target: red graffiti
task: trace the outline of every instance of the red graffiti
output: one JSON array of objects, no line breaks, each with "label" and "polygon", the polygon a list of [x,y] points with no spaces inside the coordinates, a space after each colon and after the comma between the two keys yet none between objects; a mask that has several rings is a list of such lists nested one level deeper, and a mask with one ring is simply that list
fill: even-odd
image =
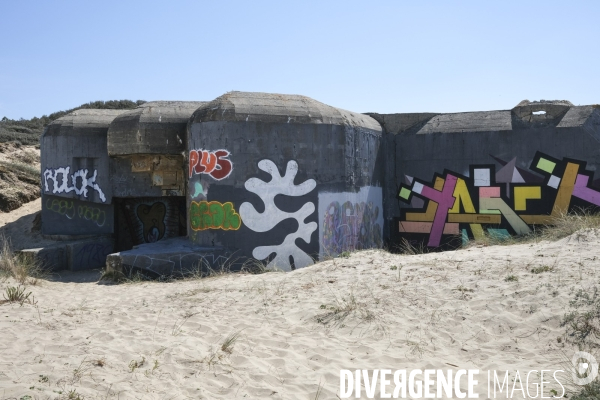
[{"label": "red graffiti", "polygon": [[208,174],[217,180],[222,180],[230,175],[233,166],[230,160],[226,158],[231,154],[228,150],[222,150],[211,151],[199,149],[200,150],[191,150],[189,156],[189,175],[190,179],[194,174]]}]

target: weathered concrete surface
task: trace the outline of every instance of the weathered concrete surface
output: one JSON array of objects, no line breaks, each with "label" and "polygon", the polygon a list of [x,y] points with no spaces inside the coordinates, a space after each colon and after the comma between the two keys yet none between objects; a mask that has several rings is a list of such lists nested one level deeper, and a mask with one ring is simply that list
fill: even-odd
[{"label": "weathered concrete surface", "polygon": [[108,152],[110,156],[120,156],[136,154],[149,154],[178,155],[186,149],[186,128],[188,120],[194,111],[207,102],[197,101],[190,102],[178,101],[154,101],[145,103],[134,110],[125,112],[113,121],[108,132]]},{"label": "weathered concrete surface", "polygon": [[130,199],[115,199],[115,212],[117,213],[115,235],[117,242],[116,251],[129,250],[134,246],[146,243],[152,243],[173,237],[186,236],[185,205],[185,197],[141,197]]},{"label": "weathered concrete surface", "polygon": [[232,253],[225,248],[213,246],[208,247],[195,245],[184,237],[163,240],[159,242],[140,245],[128,250],[108,255],[106,263],[107,270],[127,273],[133,270],[139,270],[154,276],[180,276],[191,273],[208,273],[209,267],[215,270],[228,267],[233,264]]},{"label": "weathered concrete surface", "polygon": [[52,122],[45,130],[41,138],[41,155],[42,189],[43,195],[51,195],[102,204],[110,204],[112,197],[109,172],[109,159],[107,151],[107,133],[109,125],[116,117],[124,112],[123,110],[90,110],[86,109],[73,112]]},{"label": "weathered concrete surface", "polygon": [[102,237],[65,243],[67,258],[67,266],[69,270],[74,271],[103,268],[106,264],[106,259],[109,254],[113,253],[114,249],[114,239],[110,237]]},{"label": "weathered concrete surface", "polygon": [[397,199],[399,186],[411,177],[430,181],[435,173],[441,173],[447,169],[469,177],[469,165],[495,165],[497,172],[503,165],[498,160],[507,163],[516,158],[515,167],[528,171],[536,152],[540,151],[558,159],[565,157],[587,161],[587,169],[596,170],[600,165],[600,109],[593,106],[573,106],[564,101],[549,101],[533,102],[523,101],[512,110],[446,114],[370,114],[385,127],[385,143],[390,151],[386,151],[384,210],[387,222],[400,215],[400,210],[409,207]]},{"label": "weathered concrete surface", "polygon": [[184,196],[186,183],[184,173],[185,169],[183,153],[187,147],[187,136],[186,129],[189,118],[195,110],[207,102],[158,101],[146,103],[135,109],[122,114],[111,123],[108,132],[107,150],[113,161],[111,165],[112,189],[115,196],[124,198],[166,196]]},{"label": "weathered concrete surface", "polygon": [[68,270],[73,271],[102,268],[106,265],[106,256],[114,251],[114,239],[106,236],[87,239],[61,242],[43,248],[29,249],[23,249],[17,253],[25,254],[34,257],[39,261],[42,268],[53,271]]},{"label": "weathered concrete surface", "polygon": [[42,199],[42,231],[45,236],[56,235],[68,235],[111,234],[114,230],[114,207],[110,204],[102,204],[65,198],[51,195],[44,195]]},{"label": "weathered concrete surface", "polygon": [[[188,126],[189,162],[188,180],[188,233],[192,242],[207,246],[223,246],[237,250],[240,260],[252,257],[277,263],[272,266],[286,270],[307,265],[324,252],[320,231],[329,215],[327,209],[322,216],[318,212],[320,197],[325,195],[333,213],[339,214],[344,203],[352,199],[345,212],[353,219],[353,229],[370,232],[359,241],[356,233],[347,233],[347,249],[370,247],[369,243],[380,241],[381,227],[375,220],[381,215],[381,126],[369,116],[338,109],[303,96],[259,93],[229,92],[195,111]],[[366,228],[360,221],[369,202],[373,203],[367,211],[373,218],[368,220]],[[337,219],[331,225],[328,233],[339,228]],[[331,251],[334,255],[342,245]]]},{"label": "weathered concrete surface", "polygon": [[37,262],[39,262],[40,267],[46,270],[52,271],[56,271],[68,269],[67,262],[66,248],[63,243],[58,245],[48,246],[42,248],[24,249],[17,252],[18,254],[22,254],[28,257],[35,258]]}]

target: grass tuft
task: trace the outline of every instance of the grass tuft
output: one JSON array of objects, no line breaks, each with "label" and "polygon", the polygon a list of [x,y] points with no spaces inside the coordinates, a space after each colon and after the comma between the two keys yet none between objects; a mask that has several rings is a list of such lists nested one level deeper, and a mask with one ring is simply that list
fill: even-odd
[{"label": "grass tuft", "polygon": [[238,332],[232,334],[227,337],[221,345],[221,350],[226,353],[231,354],[233,350],[233,348],[238,339],[241,332],[242,331],[238,331]]},{"label": "grass tuft", "polygon": [[4,236],[0,236],[0,278],[13,278],[21,285],[28,283],[33,284],[37,284],[37,279],[47,277],[48,272],[43,269],[40,262],[32,254],[14,253],[9,239]]},{"label": "grass tuft", "polygon": [[531,273],[536,274],[540,274],[546,272],[552,272],[554,269],[555,268],[545,265],[539,267],[535,267],[531,269]]},{"label": "grass tuft", "polygon": [[5,290],[4,298],[6,302],[18,302],[21,306],[27,301],[32,304],[37,304],[33,296],[31,296],[32,292],[25,293],[25,287],[21,286],[17,287],[7,287]]},{"label": "grass tuft", "polygon": [[600,228],[600,214],[595,214],[590,210],[581,208],[569,214],[565,213],[551,220],[551,224],[544,226],[544,228],[539,231],[539,235],[542,240],[554,241],[571,235],[583,229],[595,229]]}]

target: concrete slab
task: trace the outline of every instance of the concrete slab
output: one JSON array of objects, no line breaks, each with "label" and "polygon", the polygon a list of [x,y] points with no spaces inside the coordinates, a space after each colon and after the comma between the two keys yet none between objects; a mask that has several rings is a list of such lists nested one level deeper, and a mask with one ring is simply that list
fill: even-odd
[{"label": "concrete slab", "polygon": [[40,264],[42,268],[51,271],[56,271],[68,269],[67,262],[67,253],[64,244],[59,245],[47,246],[42,248],[24,249],[17,252],[18,254],[22,254],[26,256],[35,258]]},{"label": "concrete slab", "polygon": [[207,273],[208,268],[217,269],[230,266],[234,263],[233,254],[227,249],[223,247],[201,246],[191,243],[187,237],[178,237],[136,246],[132,249],[108,255],[106,262],[107,270],[127,273],[133,270],[139,270],[152,276],[176,276],[199,270]]},{"label": "concrete slab", "polygon": [[106,256],[114,251],[114,239],[107,237],[93,239],[66,243],[65,247],[67,251],[67,262],[69,270],[74,271],[102,268],[106,265]]},{"label": "concrete slab", "polygon": [[42,248],[24,249],[17,253],[34,256],[41,263],[42,268],[52,271],[58,271],[65,270],[76,271],[103,268],[106,264],[106,256],[114,251],[114,238],[104,236],[82,240],[58,242],[52,245],[46,246]]}]

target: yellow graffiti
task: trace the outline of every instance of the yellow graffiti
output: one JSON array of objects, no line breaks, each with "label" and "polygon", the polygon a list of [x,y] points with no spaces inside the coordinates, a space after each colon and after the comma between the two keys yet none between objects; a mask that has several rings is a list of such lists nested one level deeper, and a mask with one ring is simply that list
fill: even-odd
[{"label": "yellow graffiti", "polygon": [[106,212],[99,208],[86,205],[78,205],[76,214],[76,208],[72,200],[58,199],[52,199],[48,198],[46,201],[46,209],[64,216],[70,219],[77,217],[96,223],[97,226],[102,227],[106,221]]},{"label": "yellow graffiti", "polygon": [[515,186],[514,189],[514,209],[517,211],[524,211],[527,209],[526,200],[531,199],[541,199],[541,186]]},{"label": "yellow graffiti", "polygon": [[90,220],[94,222],[99,226],[103,226],[106,220],[106,215],[105,211],[95,207],[91,207],[86,205],[79,205],[78,208],[78,213],[79,217],[86,220]]},{"label": "yellow graffiti", "polygon": [[46,204],[46,208],[54,212],[65,216],[69,219],[73,219],[75,216],[75,208],[73,202],[68,200],[51,199],[47,199]]},{"label": "yellow graffiti", "polygon": [[460,205],[462,202],[465,213],[476,213],[475,208],[472,202],[465,180],[458,178],[453,194],[456,199],[452,208],[447,212],[450,214],[458,214],[460,211]]}]

